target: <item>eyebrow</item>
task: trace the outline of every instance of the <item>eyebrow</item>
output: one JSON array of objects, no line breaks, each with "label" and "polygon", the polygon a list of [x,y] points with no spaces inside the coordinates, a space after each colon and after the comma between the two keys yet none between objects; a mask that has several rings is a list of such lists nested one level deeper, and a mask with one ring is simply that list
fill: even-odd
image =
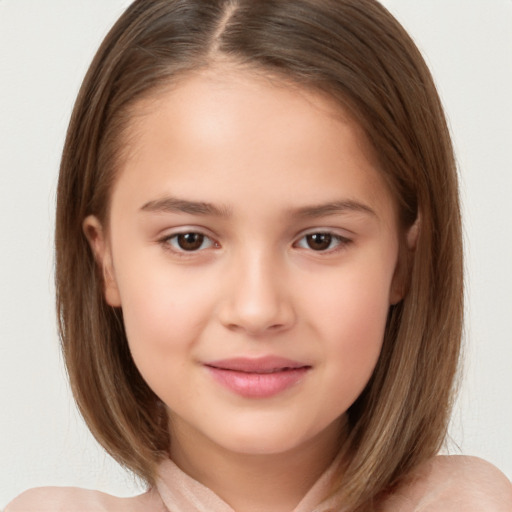
[{"label": "eyebrow", "polygon": [[[166,197],[145,203],[140,210],[145,212],[168,213],[182,213],[194,215],[209,216],[213,216],[225,218],[231,216],[231,209],[225,205],[217,206],[207,202],[186,200],[174,197]],[[369,214],[378,217],[374,210],[365,204],[354,200],[339,200],[315,205],[311,205],[298,208],[294,208],[289,211],[290,216],[302,218],[315,218],[332,215],[354,212]]]},{"label": "eyebrow", "polygon": [[377,217],[377,215],[374,210],[364,203],[352,200],[343,200],[339,201],[335,201],[322,204],[302,207],[292,211],[293,216],[308,218],[314,218],[351,212],[370,214],[371,215]]},{"label": "eyebrow", "polygon": [[173,197],[166,197],[161,199],[150,201],[144,204],[140,210],[146,212],[169,213],[184,213],[194,215],[198,215],[224,217],[227,217],[231,214],[230,209],[224,206],[216,206],[210,203],[204,202],[199,202],[181,199]]}]

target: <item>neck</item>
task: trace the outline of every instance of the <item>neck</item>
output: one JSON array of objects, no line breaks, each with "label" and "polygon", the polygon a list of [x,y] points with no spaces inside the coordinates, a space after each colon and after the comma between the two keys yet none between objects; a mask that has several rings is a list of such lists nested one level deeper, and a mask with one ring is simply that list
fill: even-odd
[{"label": "neck", "polygon": [[296,507],[308,491],[332,462],[337,453],[340,440],[340,422],[335,422],[320,434],[298,448],[284,453],[268,454],[255,454],[235,453],[223,449],[205,437],[191,436],[186,432],[180,432],[181,429],[173,428],[171,458],[183,471],[213,491],[237,512],[261,512],[271,510],[275,512],[289,512]]}]

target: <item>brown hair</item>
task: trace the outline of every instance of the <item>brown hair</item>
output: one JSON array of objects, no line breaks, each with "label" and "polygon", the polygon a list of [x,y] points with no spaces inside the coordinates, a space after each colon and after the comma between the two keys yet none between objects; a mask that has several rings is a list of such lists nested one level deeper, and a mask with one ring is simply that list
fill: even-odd
[{"label": "brown hair", "polygon": [[374,0],[139,0],[130,6],[107,35],[93,61],[82,86],[72,116],[62,158],[57,199],[56,252],[57,301],[63,352],[76,402],[94,436],[116,460],[153,485],[157,463],[168,456],[169,436],[164,406],[141,377],[131,358],[123,328],[122,311],[109,307],[104,299],[102,278],[82,230],[82,222],[89,213],[107,221],[110,190],[125,147],[124,130],[129,125],[134,104],[187,72],[211,65],[219,58],[281,76],[298,84],[327,93],[358,121],[373,147],[382,172],[397,203],[404,229],[419,219],[420,226],[416,249],[410,260],[406,298],[391,308],[381,356],[367,388],[348,411],[349,435],[345,445],[345,465],[337,485],[342,491],[347,510],[367,510],[414,468],[438,452],[445,437],[460,349],[462,314],[462,267],[460,218],[456,171],[448,129],[432,78],[416,46],[396,20]]}]

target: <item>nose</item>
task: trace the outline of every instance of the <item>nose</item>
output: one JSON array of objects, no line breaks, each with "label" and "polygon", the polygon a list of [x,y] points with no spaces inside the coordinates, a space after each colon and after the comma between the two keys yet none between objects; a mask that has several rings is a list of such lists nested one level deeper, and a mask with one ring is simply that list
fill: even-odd
[{"label": "nose", "polygon": [[224,286],[224,298],[219,309],[219,318],[222,324],[229,329],[242,331],[252,336],[256,336],[284,331],[288,329],[295,323],[296,317],[292,302],[292,296],[285,270],[273,257],[260,254],[250,254],[233,263]]}]

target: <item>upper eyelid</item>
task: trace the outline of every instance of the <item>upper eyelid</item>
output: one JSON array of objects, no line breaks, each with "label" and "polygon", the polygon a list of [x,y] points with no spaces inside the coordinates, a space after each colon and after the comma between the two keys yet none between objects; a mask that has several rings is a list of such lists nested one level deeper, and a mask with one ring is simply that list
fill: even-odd
[{"label": "upper eyelid", "polygon": [[[172,252],[177,255],[184,256],[192,256],[196,254],[212,248],[218,248],[220,245],[215,237],[208,233],[203,228],[197,228],[185,227],[180,229],[165,233],[158,237],[156,241],[160,245],[164,246],[164,249]],[[192,234],[190,233],[198,234],[203,236],[211,241],[211,246],[204,249],[189,251],[177,249],[171,245],[170,240],[184,234]]]},{"label": "upper eyelid", "polygon": [[297,237],[293,243],[295,244],[299,242],[309,235],[320,234],[325,234],[330,236],[335,239],[336,239],[341,243],[345,243],[352,242],[352,239],[348,237],[338,234],[332,232],[322,231],[314,231],[305,234],[301,236]]},{"label": "upper eyelid", "polygon": [[184,260],[197,258],[209,253],[213,249],[217,249],[218,245],[216,241],[210,237],[208,237],[212,242],[211,246],[205,248],[194,250],[187,250],[175,247],[170,241],[170,239],[188,232],[178,232],[165,237],[159,238],[157,241],[157,243],[166,254],[174,258],[179,258]]},{"label": "upper eyelid", "polygon": [[[307,230],[296,237],[292,243],[292,247],[298,250],[311,252],[317,255],[332,256],[345,249],[353,243],[353,238],[339,233],[338,231],[332,228],[328,229],[320,229]],[[330,236],[336,240],[336,243],[334,247],[323,250],[315,250],[311,248],[303,247],[299,245],[307,236],[315,234],[325,234]]]},{"label": "upper eyelid", "polygon": [[160,240],[168,239],[181,234],[196,233],[202,235],[211,239],[215,241],[217,237],[211,230],[202,227],[192,226],[179,226],[181,227],[169,228],[162,230],[162,234],[158,236],[159,241]]},{"label": "upper eyelid", "polygon": [[347,240],[351,240],[355,234],[347,229],[337,228],[325,228],[319,227],[321,228],[314,228],[303,230],[296,235],[295,240],[299,240],[304,237],[309,235],[316,234],[327,234]]}]

